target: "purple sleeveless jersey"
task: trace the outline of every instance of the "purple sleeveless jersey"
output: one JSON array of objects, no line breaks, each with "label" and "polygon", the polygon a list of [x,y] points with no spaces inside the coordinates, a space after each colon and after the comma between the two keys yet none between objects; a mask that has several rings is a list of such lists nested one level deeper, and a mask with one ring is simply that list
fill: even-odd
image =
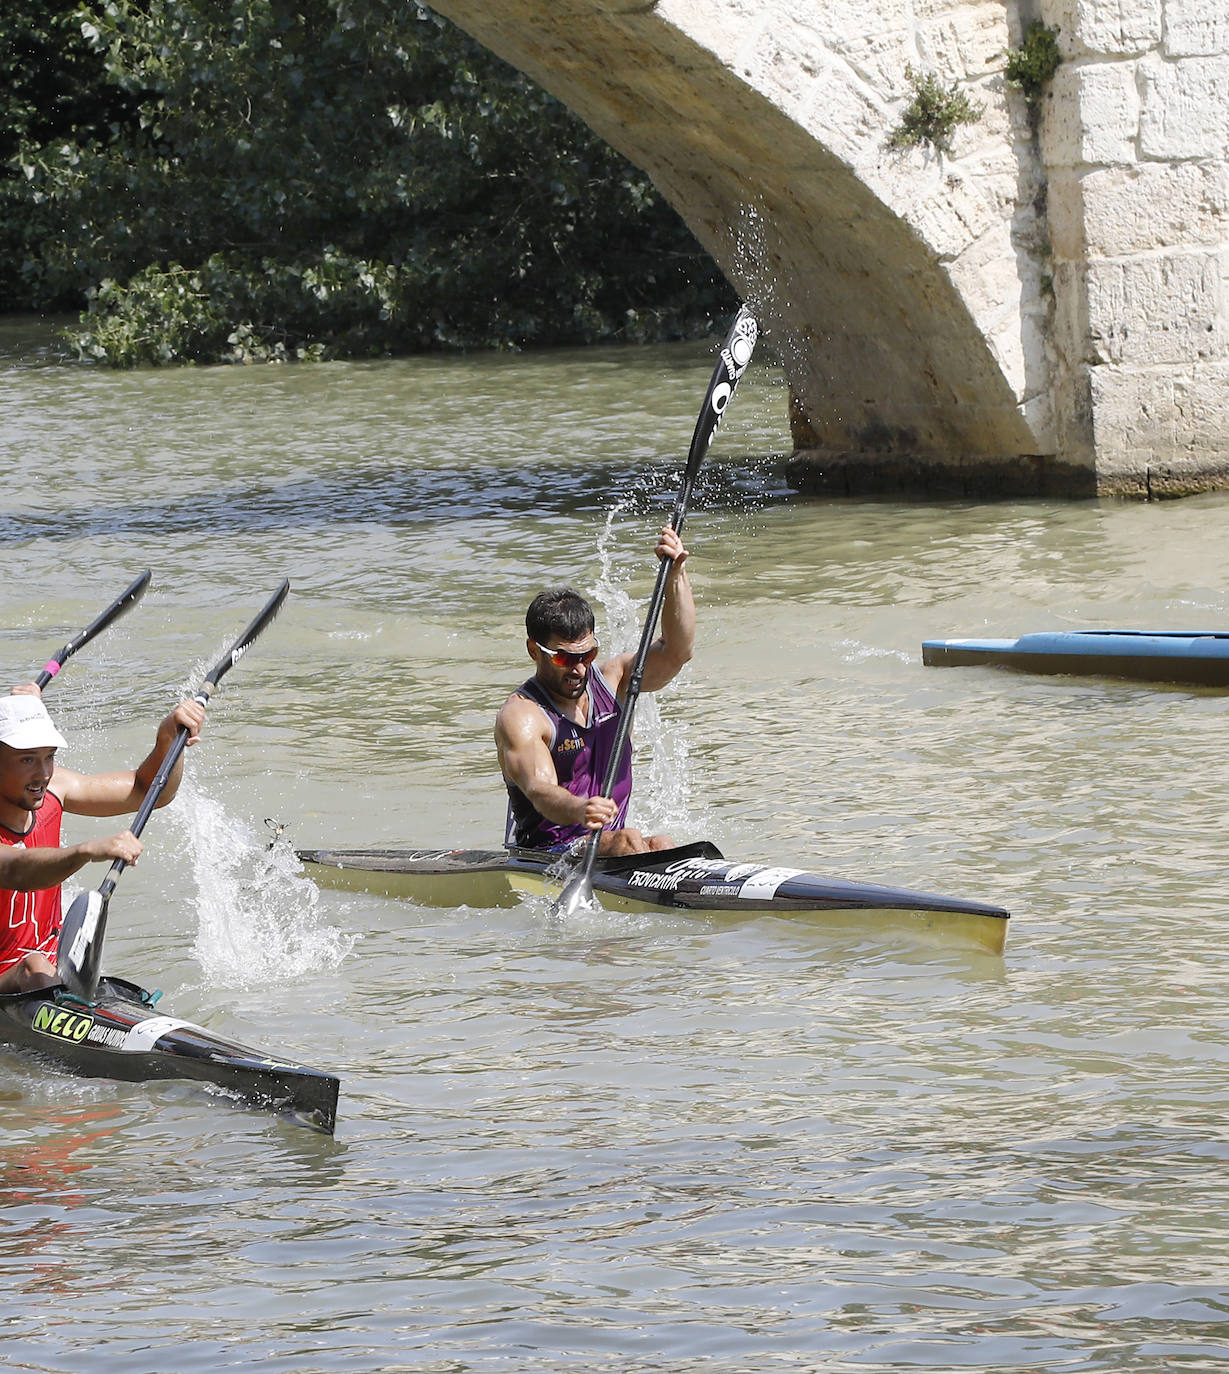
[{"label": "purple sleeveless jersey", "polygon": [[[517,691],[540,707],[551,725],[550,751],[559,784],[575,796],[588,797],[600,793],[623,709],[601,673],[593,668],[588,675],[589,714],[585,726],[578,725],[560,713],[547,692],[531,677]],[[562,849],[589,832],[583,825],[560,825],[540,815],[518,787],[505,780],[509,797],[505,843],[510,847]],[[624,828],[632,786],[631,745],[629,740],[617,772],[612,795],[618,807],[612,828]]]}]

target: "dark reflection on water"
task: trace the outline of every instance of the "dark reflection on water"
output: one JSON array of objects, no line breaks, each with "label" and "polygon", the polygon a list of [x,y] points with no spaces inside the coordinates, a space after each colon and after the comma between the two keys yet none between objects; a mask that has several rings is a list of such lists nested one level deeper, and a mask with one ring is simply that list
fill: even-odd
[{"label": "dark reflection on water", "polygon": [[[570,470],[477,463],[454,467],[437,463],[421,467],[381,465],[355,468],[322,477],[270,484],[256,482],[206,491],[187,498],[59,510],[52,513],[0,514],[0,544],[42,539],[72,540],[103,535],[148,534],[259,533],[294,528],[374,523],[390,528],[421,523],[435,524],[473,520],[514,521],[525,517],[582,516],[605,512],[616,498],[629,514],[642,513],[674,497],[682,470],[663,463],[657,466],[596,463]],[[759,468],[726,464],[701,476],[692,499],[692,511],[744,506],[752,508],[789,496],[777,473]]]}]

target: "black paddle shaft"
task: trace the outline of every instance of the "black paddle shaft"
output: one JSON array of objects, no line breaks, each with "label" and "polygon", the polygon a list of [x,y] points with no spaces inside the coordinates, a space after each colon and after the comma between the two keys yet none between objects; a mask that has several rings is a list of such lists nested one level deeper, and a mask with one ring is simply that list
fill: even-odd
[{"label": "black paddle shaft", "polygon": [[[211,671],[193,698],[204,706],[225,674],[239,659],[276,615],[288,594],[290,583],[286,579],[243,633]],[[171,773],[185,748],[189,733],[187,727],[181,726],[174,741],[164,757],[129,828],[134,836],[139,837],[155,807]],[[125,859],[115,859],[99,889],[104,901],[108,898],[126,865]]]},{"label": "black paddle shaft", "polygon": [[[751,358],[758,332],[757,321],[744,305],[737,314],[721,350],[694,431],[682,482],[670,521],[675,532],[680,534],[701,465],[727,405]],[[667,583],[672,564],[668,557],[662,556],[645,623],[629,677],[624,705],[602,787],[602,796],[611,797],[617,776],[620,760],[630,734],[633,714],[640,691],[645,666],[665,597]]]},{"label": "black paddle shaft", "polygon": [[[684,474],[670,522],[675,531],[680,533],[700,467],[735,389],[751,359],[758,334],[758,323],[745,305],[737,313],[721,349],[694,430]],[[672,560],[662,556],[645,624],[633,663],[622,711],[602,785],[601,796],[611,797],[621,759],[630,736],[635,707],[640,692],[644,669],[665,597]],[[552,908],[553,913],[573,910],[588,897],[601,831],[590,831],[580,862]]]},{"label": "black paddle shaft", "polygon": [[[57,964],[65,987],[74,995],[87,1001],[93,998],[97,988],[108,913],[109,898],[127,862],[115,859],[98,889],[79,895],[72,903],[62,922],[57,948]],[[224,675],[241,656],[277,613],[289,592],[289,582],[285,580],[270,600],[210,673],[195,697],[203,706]],[[187,727],[180,727],[148,788],[130,828],[133,834],[139,836],[162,793],[172,770],[182,754],[189,734]]]},{"label": "black paddle shaft", "polygon": [[106,609],[52,657],[35,679],[36,685],[41,689],[51,682],[67,659],[141,599],[150,584],[151,570],[146,570]]}]

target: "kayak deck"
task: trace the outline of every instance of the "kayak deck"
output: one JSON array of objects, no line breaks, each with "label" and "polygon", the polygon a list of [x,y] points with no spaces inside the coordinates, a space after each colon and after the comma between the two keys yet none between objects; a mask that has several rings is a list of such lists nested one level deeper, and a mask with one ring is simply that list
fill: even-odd
[{"label": "kayak deck", "polygon": [[[865,929],[869,925],[905,926],[917,933],[1001,954],[1010,913],[1001,907],[907,889],[853,882],[780,866],[731,862],[707,841],[669,850],[597,861],[593,877],[594,896],[607,910],[715,916],[774,915],[837,927]],[[324,885],[394,897],[407,897],[428,906],[514,906],[527,894],[557,896],[567,872],[561,854],[531,850],[296,850],[310,877]]]},{"label": "kayak deck", "polygon": [[235,1042],[180,1018],[153,1012],[157,995],[119,978],[102,978],[96,996],[83,1002],[60,984],[31,993],[0,995],[0,1041],[48,1059],[78,1075],[136,1082],[163,1079],[184,1079],[212,1084],[256,1106],[288,1112],[304,1124],[331,1135],[335,1129],[339,1080],[334,1076]]},{"label": "kayak deck", "polygon": [[1016,639],[952,639],[923,641],[922,658],[926,666],[1002,666],[1032,673],[1122,677],[1136,680],[1210,686],[1229,686],[1229,634],[1215,632],[1059,631],[1031,633]]}]

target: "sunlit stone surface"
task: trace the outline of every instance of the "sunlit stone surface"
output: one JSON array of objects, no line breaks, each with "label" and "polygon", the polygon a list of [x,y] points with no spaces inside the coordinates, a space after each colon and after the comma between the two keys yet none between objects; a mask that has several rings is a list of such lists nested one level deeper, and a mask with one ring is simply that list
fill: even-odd
[{"label": "sunlit stone surface", "polygon": [[[1059,0],[1026,7],[1011,0],[830,0],[806,6],[787,0],[441,0],[434,6],[551,90],[652,177],[761,315],[793,386],[794,480],[813,491],[904,490],[956,495],[1073,494],[1176,495],[1229,484],[1229,326],[1224,292],[1229,259],[1229,11],[1222,0]],[[889,151],[886,145],[912,95],[906,67],[958,87],[982,107],[979,121],[956,129],[951,153]],[[1006,56],[1036,16],[1058,29],[1063,62],[1035,113],[1004,79]]]}]

